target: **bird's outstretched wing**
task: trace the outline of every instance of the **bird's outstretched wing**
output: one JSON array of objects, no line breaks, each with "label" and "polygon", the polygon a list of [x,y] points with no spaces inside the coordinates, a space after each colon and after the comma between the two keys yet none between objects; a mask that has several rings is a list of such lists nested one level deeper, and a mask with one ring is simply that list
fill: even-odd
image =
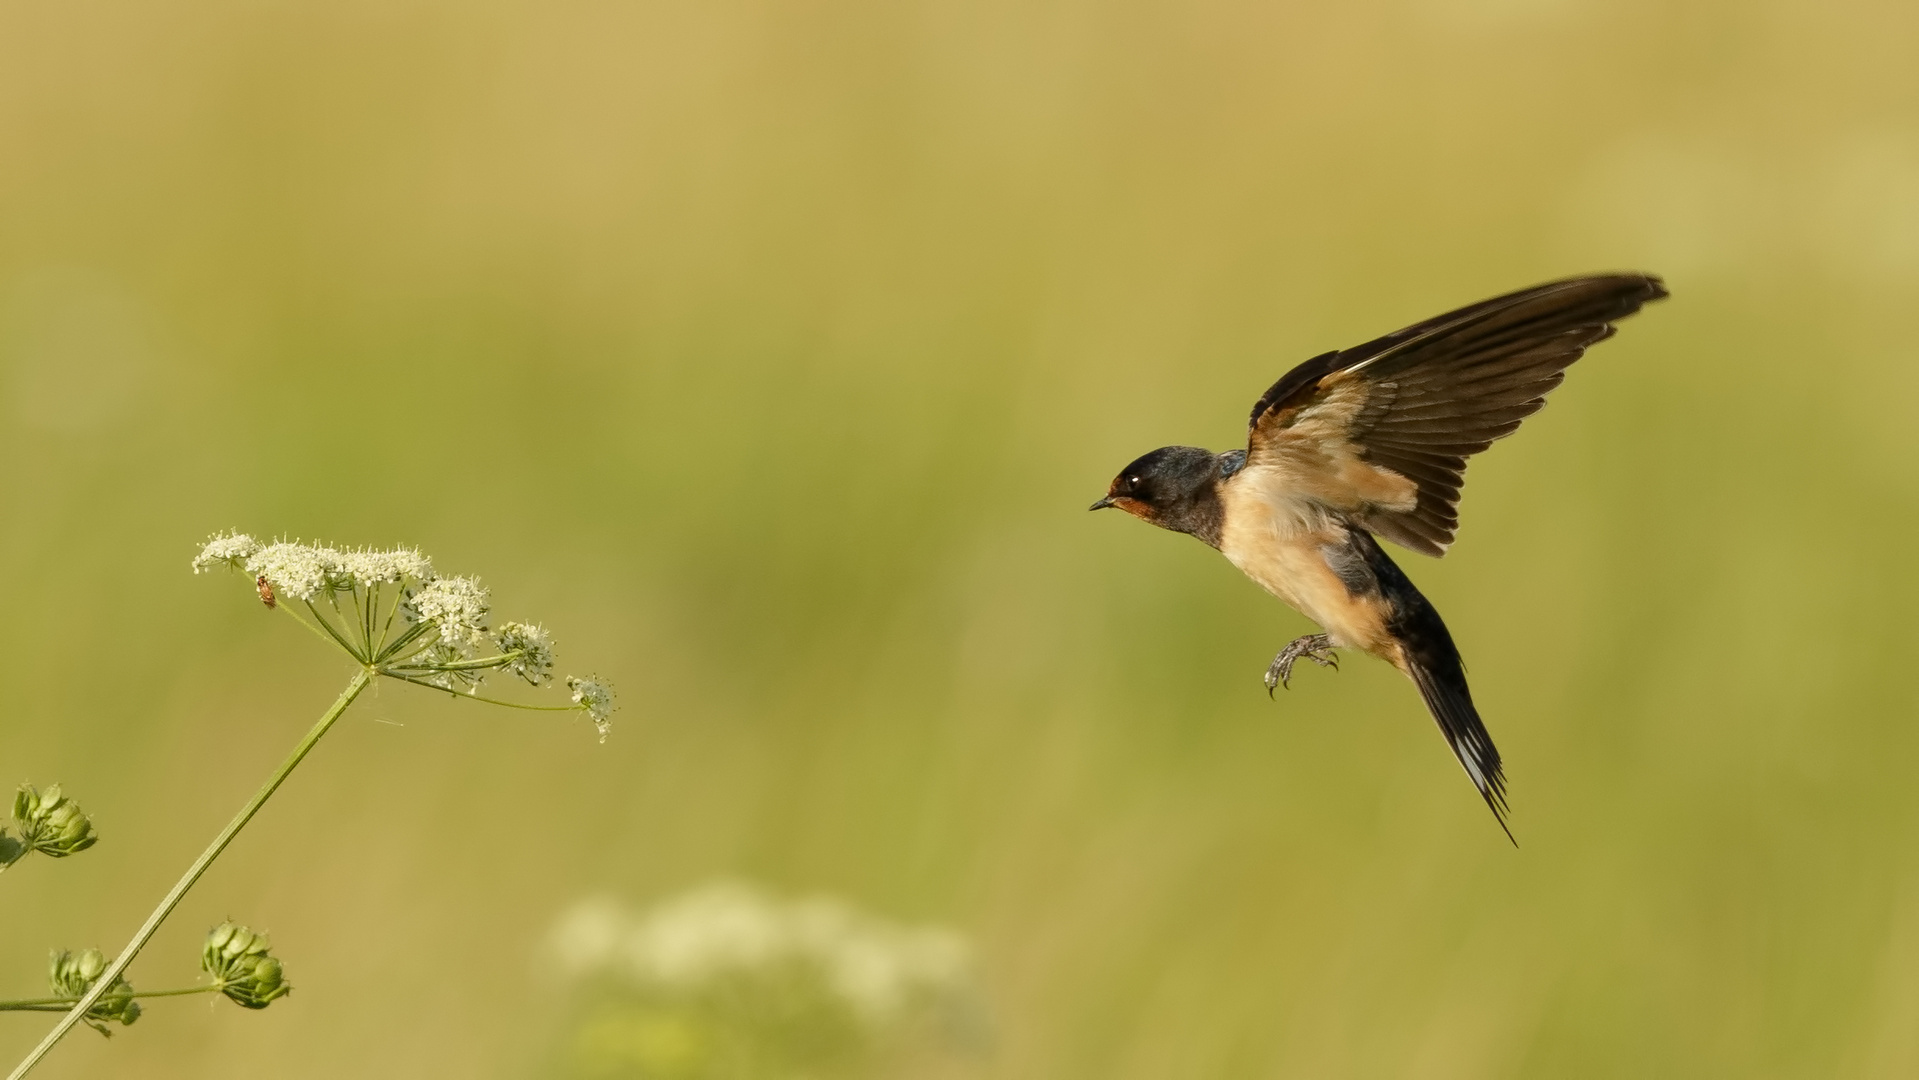
[{"label": "bird's outstretched wing", "polygon": [[1659,278],[1638,272],[1587,276],[1549,283],[1470,305],[1344,351],[1328,353],[1302,363],[1272,386],[1252,410],[1247,465],[1277,468],[1290,489],[1342,511],[1369,531],[1422,554],[1443,556],[1457,531],[1457,505],[1467,458],[1517,429],[1588,347],[1613,334],[1613,322],[1668,294]]}]

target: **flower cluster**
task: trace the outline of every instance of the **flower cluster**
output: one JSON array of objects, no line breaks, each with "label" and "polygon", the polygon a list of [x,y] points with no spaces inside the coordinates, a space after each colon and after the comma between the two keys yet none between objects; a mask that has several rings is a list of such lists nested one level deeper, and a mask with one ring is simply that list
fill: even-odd
[{"label": "flower cluster", "polygon": [[854,1077],[901,1075],[927,1052],[975,1049],[984,1033],[965,942],[950,929],[896,925],[831,898],[783,900],[746,885],[721,882],[694,890],[645,911],[607,899],[584,901],[563,916],[555,927],[548,953],[550,965],[573,982],[576,999],[555,1071],[567,1075],[642,1076],[688,1080],[698,1077]]},{"label": "flower cluster", "polygon": [[[49,980],[55,997],[77,999],[85,995],[109,964],[98,949],[87,949],[77,954],[64,950],[55,951],[50,957]],[[86,1023],[105,1036],[110,1034],[106,1022],[119,1021],[123,1026],[133,1024],[141,1014],[141,1008],[134,998],[133,987],[123,978],[117,978],[109,990],[99,998],[86,1015]]]},{"label": "flower cluster", "polygon": [[401,608],[413,622],[431,625],[438,634],[440,645],[465,657],[472,647],[487,641],[487,618],[490,608],[489,593],[475,579],[460,577],[431,579],[407,597]]},{"label": "flower cluster", "polygon": [[[491,603],[488,591],[475,578],[437,575],[430,559],[416,549],[348,549],[286,540],[264,543],[239,532],[211,536],[192,563],[195,574],[223,567],[251,574],[266,605],[282,608],[380,675],[473,697],[488,672],[500,671],[538,687],[553,681],[554,650],[552,634],[539,624],[508,621],[496,631],[489,626]],[[604,741],[612,708],[612,690],[600,680],[568,677],[573,709],[587,714]]]},{"label": "flower cluster", "polygon": [[338,549],[323,545],[283,541],[264,544],[248,535],[230,532],[212,536],[192,563],[195,574],[223,566],[246,571],[266,579],[278,595],[304,601],[315,599],[325,592],[403,583],[408,579],[431,582],[435,577],[430,560],[416,549]]},{"label": "flower cluster", "polygon": [[595,725],[603,742],[610,729],[610,715],[613,710],[613,691],[607,683],[598,679],[568,676],[565,683],[571,692],[571,698],[575,705],[586,712]]},{"label": "flower cluster", "polygon": [[948,928],[899,926],[826,896],[786,902],[744,884],[724,882],[701,887],[637,914],[606,898],[582,902],[562,917],[552,936],[553,955],[561,970],[571,976],[609,975],[635,984],[691,990],[729,979],[802,969],[818,977],[839,1000],[868,1025],[882,1028],[920,1005],[966,992],[970,965],[965,939]]},{"label": "flower cluster", "polygon": [[93,845],[98,838],[90,820],[75,802],[64,796],[58,784],[50,785],[43,791],[24,783],[17,792],[13,807],[13,818],[20,835],[19,844],[22,853],[32,851],[58,858],[72,855]]},{"label": "flower cluster", "polygon": [[554,657],[551,633],[540,625],[513,622],[502,625],[495,639],[496,645],[500,653],[516,655],[516,659],[503,668],[506,673],[523,679],[531,685],[537,686],[550,679]]},{"label": "flower cluster", "polygon": [[203,947],[202,968],[213,978],[215,987],[229,999],[246,1008],[261,1009],[290,992],[291,986],[285,982],[281,962],[270,955],[268,938],[236,923],[224,922],[210,931]]}]

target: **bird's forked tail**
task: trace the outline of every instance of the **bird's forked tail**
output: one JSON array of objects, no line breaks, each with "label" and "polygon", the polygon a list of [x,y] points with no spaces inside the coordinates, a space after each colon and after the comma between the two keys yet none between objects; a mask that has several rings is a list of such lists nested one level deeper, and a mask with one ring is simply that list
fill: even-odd
[{"label": "bird's forked tail", "polygon": [[1398,648],[1393,662],[1414,682],[1448,744],[1510,840],[1517,842],[1506,822],[1507,808],[1501,758],[1474,705],[1458,651],[1439,613],[1369,535],[1355,528],[1352,533],[1390,609],[1387,628]]},{"label": "bird's forked tail", "polygon": [[1431,650],[1408,648],[1406,652],[1406,671],[1419,690],[1431,714],[1461,764],[1509,839],[1517,843],[1506,821],[1507,809],[1500,755],[1475,708],[1456,651],[1440,658],[1427,655]]}]

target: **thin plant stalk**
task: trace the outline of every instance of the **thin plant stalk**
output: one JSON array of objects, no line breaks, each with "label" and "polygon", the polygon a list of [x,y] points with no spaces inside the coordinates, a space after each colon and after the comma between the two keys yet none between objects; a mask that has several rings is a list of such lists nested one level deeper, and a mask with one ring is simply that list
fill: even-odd
[{"label": "thin plant stalk", "polygon": [[320,718],[266,782],[226,826],[151,913],[136,935],[55,1027],[9,1075],[8,1080],[21,1080],[91,1009],[113,985],[194,884],[373,679],[377,670],[369,666],[359,671],[332,706]]},{"label": "thin plant stalk", "polygon": [[[0,1001],[0,1011],[30,1011],[65,1012],[82,999],[71,997],[50,997],[46,998]],[[169,990],[135,992],[128,996],[134,999],[172,997],[221,992],[225,987],[216,984]]]}]

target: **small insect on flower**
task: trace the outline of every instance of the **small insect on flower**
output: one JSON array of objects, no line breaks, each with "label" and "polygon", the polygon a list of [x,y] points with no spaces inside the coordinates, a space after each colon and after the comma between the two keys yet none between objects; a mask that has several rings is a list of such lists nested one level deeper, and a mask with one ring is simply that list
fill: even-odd
[{"label": "small insect on flower", "polygon": [[263,604],[269,609],[273,609],[276,605],[276,597],[266,575],[258,575],[256,581],[258,594]]}]

